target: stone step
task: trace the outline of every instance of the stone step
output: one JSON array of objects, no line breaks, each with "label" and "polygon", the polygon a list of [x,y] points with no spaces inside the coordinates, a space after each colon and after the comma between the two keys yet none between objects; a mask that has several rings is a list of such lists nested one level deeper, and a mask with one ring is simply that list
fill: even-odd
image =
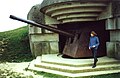
[{"label": "stone step", "polygon": [[[112,68],[108,70],[97,71],[85,72],[79,73],[81,72],[74,74],[76,73],[71,73],[59,71],[55,70],[47,69],[43,68],[35,67],[33,63],[29,66],[30,71],[31,70],[37,71],[41,71],[54,74],[65,76],[72,77],[76,78],[75,77],[79,78],[77,77],[82,78],[82,77],[86,78],[84,77],[88,78],[88,76],[100,75],[107,74],[117,73],[120,72],[120,68],[118,69],[112,69]],[[98,65],[97,68],[99,67]],[[94,69],[96,69],[95,67]],[[86,73],[87,73],[87,74],[86,75]]]},{"label": "stone step", "polygon": [[72,77],[76,78],[74,77],[84,77],[88,78],[86,76],[100,75],[105,74],[117,73],[119,72],[120,74],[120,61],[113,59],[114,58],[102,57],[98,58],[99,60],[97,64],[97,67],[96,68],[92,68],[93,59],[67,59],[59,57],[56,57],[56,55],[44,55],[46,56],[38,57],[34,60],[31,63],[28,69],[37,71],[50,73],[64,76]]},{"label": "stone step", "polygon": [[[92,60],[90,64],[89,62],[87,63],[88,62],[84,63],[74,64],[76,63],[70,64],[64,63],[52,62],[42,61],[43,64],[47,64],[60,65],[64,66],[77,67],[83,67],[90,66],[93,64]],[[97,65],[102,65],[113,64],[111,63],[115,64],[119,64],[120,62],[120,61],[114,60],[112,61],[106,61],[100,62],[98,61]]]},{"label": "stone step", "polygon": [[118,69],[119,68],[120,70],[120,64],[115,64],[101,65],[96,65],[98,66],[94,69],[93,70],[92,66],[88,66],[84,67],[85,66],[81,67],[83,66],[79,67],[75,67],[65,66],[58,65],[48,64],[43,63],[39,64],[35,64],[36,67],[43,68],[47,69],[60,71],[64,72],[73,73],[81,73],[85,72],[98,71],[107,70],[114,69]]},{"label": "stone step", "polygon": [[[53,55],[43,55],[41,59],[40,58],[39,56],[36,60],[40,60],[43,62],[41,63],[46,63],[58,65],[70,66],[74,67],[78,67],[83,66],[81,67],[86,66],[91,66],[93,62],[93,58],[85,59],[70,59],[62,58],[60,55],[58,58],[56,54],[51,54]],[[117,60],[112,58],[105,57],[102,57],[98,58],[99,62],[98,60],[98,65],[104,65],[113,63],[117,63],[120,62],[120,61]]]}]

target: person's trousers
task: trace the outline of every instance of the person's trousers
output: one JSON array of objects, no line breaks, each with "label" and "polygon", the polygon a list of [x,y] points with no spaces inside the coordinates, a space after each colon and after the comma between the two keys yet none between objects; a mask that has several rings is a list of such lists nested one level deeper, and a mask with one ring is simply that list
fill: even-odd
[{"label": "person's trousers", "polygon": [[97,58],[97,49],[93,48],[91,49],[94,59],[94,64],[96,64]]}]

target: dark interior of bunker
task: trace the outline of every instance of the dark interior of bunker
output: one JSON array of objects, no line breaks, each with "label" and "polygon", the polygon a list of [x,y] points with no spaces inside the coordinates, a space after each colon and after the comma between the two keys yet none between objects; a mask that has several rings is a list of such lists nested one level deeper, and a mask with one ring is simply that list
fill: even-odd
[{"label": "dark interior of bunker", "polygon": [[[107,43],[110,39],[110,36],[109,31],[105,30],[105,21],[104,20],[100,21],[86,22],[78,22],[70,23],[60,24],[56,25],[59,27],[57,28],[74,34],[77,33],[79,33],[81,37],[80,38],[80,45],[83,45],[83,47],[81,48],[86,49],[84,50],[90,52],[88,48],[89,44],[89,40],[90,34],[91,31],[95,31],[98,35],[100,41],[100,45],[98,49],[98,56],[105,56],[106,54],[106,41]],[[68,38],[62,35],[59,35],[59,52],[62,53],[66,42],[66,38],[67,40]],[[92,55],[92,54],[87,56],[87,52],[85,55],[86,57],[84,58],[89,57],[93,56]]]}]

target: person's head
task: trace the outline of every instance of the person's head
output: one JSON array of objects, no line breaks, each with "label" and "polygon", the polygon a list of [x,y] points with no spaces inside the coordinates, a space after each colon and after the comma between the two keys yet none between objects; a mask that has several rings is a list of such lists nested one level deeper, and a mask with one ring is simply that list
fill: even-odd
[{"label": "person's head", "polygon": [[96,32],[95,31],[91,31],[90,35],[93,36],[97,36]]}]

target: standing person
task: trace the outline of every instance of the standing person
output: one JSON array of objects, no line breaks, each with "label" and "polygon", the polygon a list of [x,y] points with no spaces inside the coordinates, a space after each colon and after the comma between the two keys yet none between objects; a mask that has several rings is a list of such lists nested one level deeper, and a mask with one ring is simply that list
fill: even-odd
[{"label": "standing person", "polygon": [[97,55],[97,51],[99,44],[99,38],[98,38],[96,33],[93,31],[91,31],[91,34],[89,35],[91,35],[89,43],[89,48],[92,52],[94,59],[94,63],[92,67],[93,68],[97,67],[96,66],[97,60],[98,62]]}]

